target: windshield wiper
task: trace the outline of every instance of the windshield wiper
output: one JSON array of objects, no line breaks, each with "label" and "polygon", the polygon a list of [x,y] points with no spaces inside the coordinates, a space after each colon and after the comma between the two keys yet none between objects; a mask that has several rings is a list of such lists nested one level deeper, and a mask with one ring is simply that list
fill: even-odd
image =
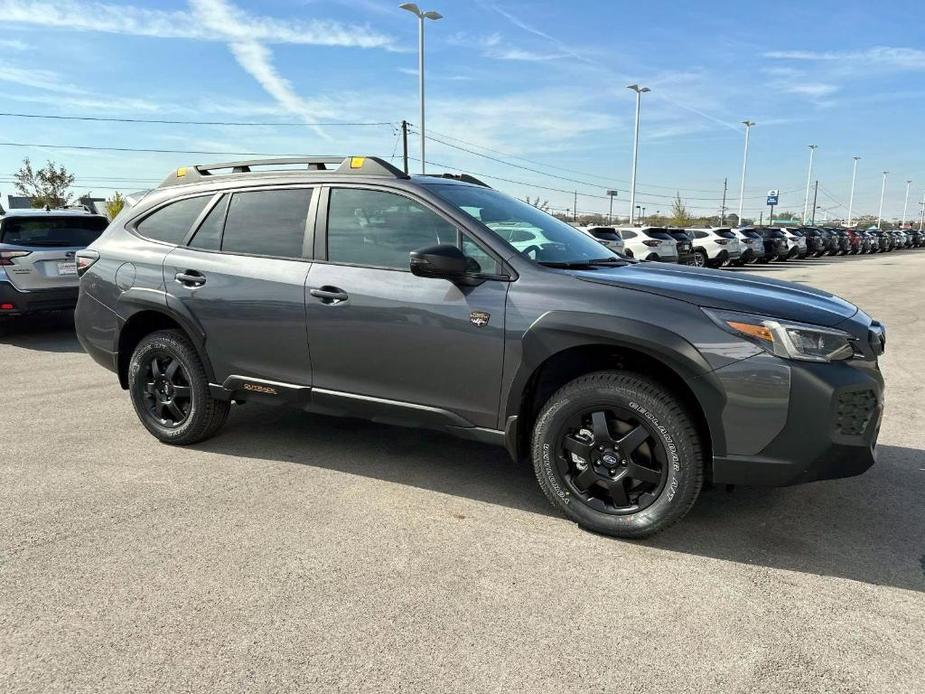
[{"label": "windshield wiper", "polygon": [[602,258],[596,259],[570,261],[536,261],[541,265],[548,267],[569,269],[599,266],[612,266],[629,264],[628,260],[617,258]]}]

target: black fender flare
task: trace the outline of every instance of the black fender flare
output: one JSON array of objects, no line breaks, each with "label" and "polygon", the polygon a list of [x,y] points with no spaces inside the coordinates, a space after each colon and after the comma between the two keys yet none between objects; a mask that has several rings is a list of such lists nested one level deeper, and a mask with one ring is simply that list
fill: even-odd
[{"label": "black fender flare", "polygon": [[[688,387],[700,408],[708,428],[714,455],[725,455],[725,434],[721,416],[726,402],[724,391],[713,369],[694,346],[680,335],[667,328],[631,318],[567,311],[553,311],[545,314],[535,321],[522,336],[520,364],[511,381],[507,393],[503,395],[505,430],[511,429],[520,413],[524,394],[537,371],[549,358],[570,348],[588,346],[609,346],[640,352],[660,362],[673,371]],[[514,434],[508,431],[507,438],[512,441]]]},{"label": "black fender flare", "polygon": [[122,292],[117,301],[116,310],[120,323],[120,331],[133,316],[144,311],[152,311],[163,315],[177,323],[186,333],[200,357],[210,382],[214,381],[214,371],[205,348],[206,333],[202,325],[185,305],[174,297],[160,289],[134,287]]}]

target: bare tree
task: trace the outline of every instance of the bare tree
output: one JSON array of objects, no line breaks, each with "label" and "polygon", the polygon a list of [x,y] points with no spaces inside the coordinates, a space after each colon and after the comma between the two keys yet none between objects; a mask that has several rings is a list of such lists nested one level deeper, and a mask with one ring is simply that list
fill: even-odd
[{"label": "bare tree", "polygon": [[61,207],[67,205],[74,196],[68,189],[74,184],[75,176],[67,171],[63,165],[59,166],[54,162],[48,161],[45,167],[37,170],[33,169],[30,159],[26,157],[19,171],[14,174],[14,185],[17,192],[23,195],[32,197],[32,207]]},{"label": "bare tree", "polygon": [[550,209],[548,200],[541,200],[538,195],[535,199],[531,200],[530,196],[526,196],[524,200],[526,203],[537,208],[538,209],[545,212],[549,212]]}]

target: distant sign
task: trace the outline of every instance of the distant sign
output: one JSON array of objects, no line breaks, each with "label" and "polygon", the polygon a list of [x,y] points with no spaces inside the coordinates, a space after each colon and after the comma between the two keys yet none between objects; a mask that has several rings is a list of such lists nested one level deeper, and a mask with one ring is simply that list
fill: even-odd
[{"label": "distant sign", "polygon": [[616,190],[606,190],[606,195],[613,197],[619,196],[618,195],[618,191]]},{"label": "distant sign", "polygon": [[779,190],[769,190],[767,196],[767,206],[774,206],[778,205],[779,197]]}]

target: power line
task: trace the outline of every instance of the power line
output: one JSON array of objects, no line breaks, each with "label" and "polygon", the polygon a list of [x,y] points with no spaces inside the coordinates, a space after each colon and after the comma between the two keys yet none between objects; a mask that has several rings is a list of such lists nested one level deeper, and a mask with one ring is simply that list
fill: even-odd
[{"label": "power line", "polygon": [[391,122],[321,122],[317,123],[280,121],[274,122],[211,121],[156,119],[107,117],[97,116],[68,116],[62,115],[0,112],[0,117],[98,122],[107,122],[153,124],[228,126],[269,127],[325,127],[348,126],[378,126],[395,125]]},{"label": "power line", "polygon": [[146,148],[136,148],[78,145],[70,145],[39,143],[0,142],[0,146],[11,147],[30,147],[52,149],[63,149],[143,153],[184,154],[216,155],[223,156],[256,156],[277,157],[298,156],[291,152],[287,153],[273,153],[246,151],[242,152],[226,151],[182,150]]}]

